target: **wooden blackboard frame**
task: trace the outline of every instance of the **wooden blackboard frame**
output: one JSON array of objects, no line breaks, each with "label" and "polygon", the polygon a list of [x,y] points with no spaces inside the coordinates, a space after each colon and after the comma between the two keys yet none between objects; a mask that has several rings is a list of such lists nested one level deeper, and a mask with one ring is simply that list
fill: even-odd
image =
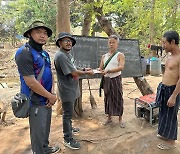
[{"label": "wooden blackboard frame", "polygon": [[[75,64],[79,67],[90,67],[94,69],[99,67],[99,65],[102,55],[108,52],[108,38],[106,37],[93,37],[89,36],[85,37],[86,36],[73,35],[76,41],[76,45],[73,47],[71,52],[75,60]],[[139,40],[135,39],[120,39],[119,42],[118,51],[124,53],[125,57],[125,67],[123,71],[122,72],[122,77],[141,77],[143,76],[140,52],[139,44]],[[97,78],[102,77],[99,75],[95,75],[91,76],[84,76],[81,78]]]}]

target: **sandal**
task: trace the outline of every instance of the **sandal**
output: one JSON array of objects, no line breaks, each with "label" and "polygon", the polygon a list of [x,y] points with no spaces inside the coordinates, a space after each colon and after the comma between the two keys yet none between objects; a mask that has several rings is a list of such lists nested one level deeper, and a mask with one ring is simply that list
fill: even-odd
[{"label": "sandal", "polygon": [[112,123],[112,120],[107,120],[104,124],[104,126],[109,124]]},{"label": "sandal", "polygon": [[121,128],[125,128],[126,127],[124,123],[122,122],[120,122],[120,126]]},{"label": "sandal", "polygon": [[177,146],[168,144],[162,143],[160,144],[158,144],[157,147],[162,150],[171,150],[177,148],[175,147]]}]

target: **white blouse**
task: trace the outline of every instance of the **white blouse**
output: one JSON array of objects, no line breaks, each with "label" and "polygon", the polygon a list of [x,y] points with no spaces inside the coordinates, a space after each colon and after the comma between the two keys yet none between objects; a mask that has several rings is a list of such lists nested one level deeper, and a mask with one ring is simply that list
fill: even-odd
[{"label": "white blouse", "polygon": [[[118,56],[120,52],[119,52],[115,54],[106,67],[105,70],[109,70],[117,68],[119,63],[117,59]],[[103,76],[113,78],[118,76],[121,75],[121,71],[117,71],[119,72],[112,73],[108,73],[105,75]],[[109,53],[106,53],[104,59],[104,64],[105,64],[109,57]]]}]

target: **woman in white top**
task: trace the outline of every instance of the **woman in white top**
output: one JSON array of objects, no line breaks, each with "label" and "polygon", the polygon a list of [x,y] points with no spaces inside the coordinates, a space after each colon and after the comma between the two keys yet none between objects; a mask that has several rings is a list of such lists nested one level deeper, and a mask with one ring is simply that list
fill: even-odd
[{"label": "woman in white top", "polygon": [[[108,45],[109,49],[108,53],[104,54],[101,59],[100,68],[101,71],[103,76],[104,76],[103,85],[104,93],[105,113],[106,114],[108,115],[108,118],[104,125],[106,125],[112,122],[112,116],[119,116],[119,119],[120,127],[124,128],[125,126],[123,122],[122,123],[123,107],[123,98],[122,83],[121,72],[124,68],[125,61],[125,57],[123,53],[117,51],[119,40],[119,38],[115,35],[111,35],[108,40]],[[113,58],[109,61],[110,56],[111,57]],[[108,65],[107,62],[109,60]]]}]

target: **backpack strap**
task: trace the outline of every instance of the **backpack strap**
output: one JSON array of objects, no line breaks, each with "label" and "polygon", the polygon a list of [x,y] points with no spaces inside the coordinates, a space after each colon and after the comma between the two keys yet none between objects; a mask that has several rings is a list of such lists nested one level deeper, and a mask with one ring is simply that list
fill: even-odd
[{"label": "backpack strap", "polygon": [[117,51],[113,53],[108,59],[105,63],[104,65],[104,69],[105,69],[111,60],[116,54],[117,53],[119,52]]}]

